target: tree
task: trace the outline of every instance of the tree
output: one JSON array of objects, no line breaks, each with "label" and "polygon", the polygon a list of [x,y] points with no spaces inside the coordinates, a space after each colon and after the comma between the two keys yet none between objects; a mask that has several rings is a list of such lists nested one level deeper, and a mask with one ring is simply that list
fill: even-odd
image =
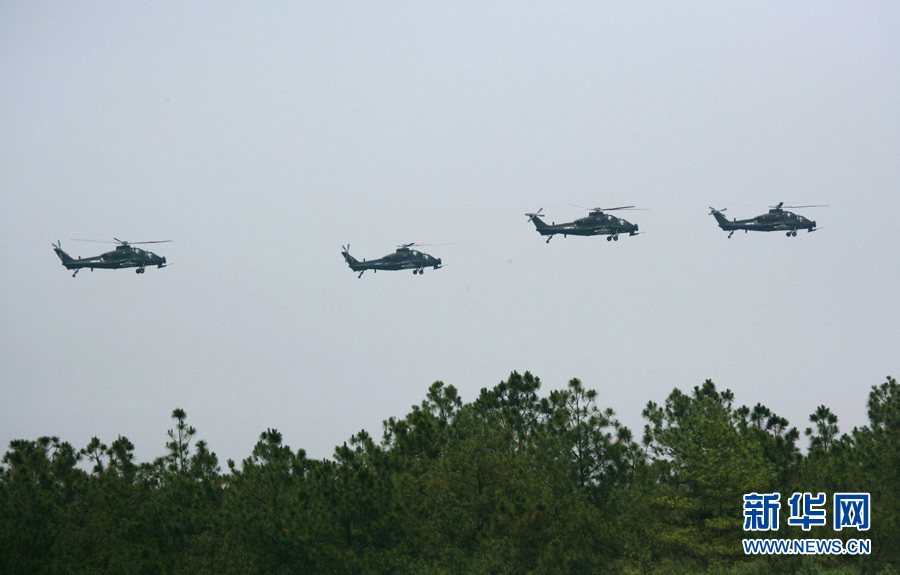
[{"label": "tree", "polygon": [[674,389],[662,407],[650,401],[643,415],[649,422],[645,427],[644,443],[652,459],[652,465],[659,483],[654,498],[654,506],[659,510],[653,519],[658,527],[657,545],[660,553],[671,556],[688,554],[705,566],[713,559],[739,556],[742,518],[742,497],[744,493],[767,491],[773,486],[776,476],[774,466],[766,459],[763,446],[752,437],[741,433],[732,407],[733,395],[729,390],[717,391],[713,383],[708,380],[700,387],[695,387],[691,396]]},{"label": "tree", "polygon": [[[869,425],[852,431],[852,457],[848,466],[851,470],[852,483],[848,480],[844,487],[847,491],[870,492],[872,504],[872,527],[869,533],[873,540],[873,546],[877,545],[879,559],[886,563],[900,564],[900,498],[897,491],[897,479],[900,475],[900,386],[895,378],[888,376],[881,386],[872,386],[868,400]],[[852,531],[854,537],[862,535]]]},{"label": "tree", "polygon": [[810,449],[827,452],[833,445],[839,433],[838,418],[827,406],[820,405],[813,414],[809,416],[810,422],[815,423],[815,429],[808,427],[805,431],[806,436],[810,438]]},{"label": "tree", "polygon": [[223,567],[239,565],[250,572],[271,573],[315,573],[314,565],[309,544],[311,524],[306,493],[302,486],[310,467],[303,450],[294,453],[290,447],[283,444],[282,434],[274,429],[268,429],[261,434],[250,456],[244,460],[240,470],[229,460],[231,475],[223,503],[220,542],[221,551],[229,551],[217,558],[217,563]]},{"label": "tree", "polygon": [[586,389],[578,378],[569,381],[567,389],[551,391],[549,397],[541,400],[542,421],[537,431],[540,442],[540,450],[543,455],[550,454],[561,463],[570,466],[572,475],[572,484],[577,488],[598,495],[601,490],[616,484],[628,482],[634,465],[634,457],[640,457],[639,448],[632,440],[631,432],[616,420],[614,411],[610,408],[601,411],[596,403],[597,391]]},{"label": "tree", "polygon": [[502,428],[510,432],[510,449],[519,449],[526,444],[540,417],[540,402],[536,392],[540,389],[540,380],[527,371],[521,375],[517,372],[512,372],[507,381],[500,383],[491,390],[483,388],[475,404],[477,412]]},{"label": "tree", "polygon": [[423,458],[432,458],[440,456],[449,439],[449,431],[462,405],[462,402],[455,387],[451,385],[447,386],[442,382],[436,381],[430,387],[425,400],[418,406],[413,406],[412,411],[405,418],[398,420],[392,417],[383,423],[384,446],[395,454],[413,461]]},{"label": "tree", "polygon": [[196,432],[195,428],[186,424],[186,412],[180,408],[176,408],[172,413],[172,417],[176,422],[175,429],[167,431],[170,441],[165,444],[169,452],[164,459],[168,470],[178,474],[184,474],[188,472],[189,450],[190,443]]},{"label": "tree", "polygon": [[13,440],[2,460],[7,469],[2,475],[3,481],[0,487],[0,550],[0,573],[51,573],[51,564],[47,559],[47,550],[52,548],[60,529],[60,506],[66,501],[60,497],[61,493],[59,479],[70,480],[77,472],[74,467],[78,458],[73,448],[67,443],[61,443],[57,437],[42,437],[35,441],[25,440]]}]

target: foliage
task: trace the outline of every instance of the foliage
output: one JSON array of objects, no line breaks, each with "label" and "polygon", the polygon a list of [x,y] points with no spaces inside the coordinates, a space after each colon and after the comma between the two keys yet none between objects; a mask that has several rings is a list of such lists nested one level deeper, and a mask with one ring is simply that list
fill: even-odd
[{"label": "foliage", "polygon": [[[810,417],[808,453],[799,451],[799,431],[763,405],[734,407],[734,395],[708,381],[686,393],[675,388],[662,404],[647,403],[642,444],[577,378],[541,397],[541,380],[529,373],[515,373],[466,404],[453,386],[436,381],[405,417],[385,420],[380,441],[361,431],[336,448],[331,459],[314,460],[284,444],[281,432],[268,428],[240,466],[231,461],[223,473],[217,458],[181,409],[174,409],[163,456],[150,463],[135,462],[132,443],[122,435],[107,444],[95,437],[81,450],[55,437],[12,441],[0,465],[0,573],[172,574],[417,573],[567,574],[614,573],[706,573],[728,575],[766,573],[895,573],[900,557],[900,502],[895,485],[900,472],[900,387],[892,377],[869,392],[869,424],[841,436],[836,414],[819,405]],[[871,492],[873,525],[867,533],[814,528],[809,537],[872,538],[873,555],[856,557],[745,557],[741,548],[744,493],[784,493],[780,532],[771,536],[798,538],[797,528],[786,528],[784,518],[790,492]]]}]

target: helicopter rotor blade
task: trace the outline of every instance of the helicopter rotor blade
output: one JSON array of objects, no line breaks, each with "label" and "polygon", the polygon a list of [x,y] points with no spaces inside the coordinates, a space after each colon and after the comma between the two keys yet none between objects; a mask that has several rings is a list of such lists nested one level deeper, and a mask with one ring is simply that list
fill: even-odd
[{"label": "helicopter rotor blade", "polygon": [[610,211],[621,210],[636,209],[635,206],[619,206],[621,207],[603,208],[596,208],[593,210],[598,211]]},{"label": "helicopter rotor blade", "polygon": [[621,206],[608,208],[604,208],[600,207],[590,208],[583,206],[573,204],[569,204],[574,207],[578,207],[582,209],[588,210],[592,212],[603,212],[621,210],[633,210],[650,211],[642,208],[637,208],[634,206]]},{"label": "helicopter rotor blade", "polygon": [[787,206],[780,206],[783,208],[795,209],[802,208],[823,207],[829,207],[829,205],[791,205]]},{"label": "helicopter rotor blade", "polygon": [[439,246],[453,245],[453,243],[428,243],[424,244],[412,242],[414,243],[409,243],[396,246],[400,249],[407,249],[413,247]]},{"label": "helicopter rotor blade", "polygon": [[173,240],[148,241],[140,242],[130,242],[119,240],[118,238],[114,238],[115,241],[103,240],[82,239],[78,238],[72,238],[72,241],[79,241],[95,243],[102,243],[124,245],[124,246],[142,244],[165,243],[169,243]]},{"label": "helicopter rotor blade", "polygon": [[526,217],[530,220],[541,215],[543,208],[540,208],[537,212],[531,213],[525,213]]}]

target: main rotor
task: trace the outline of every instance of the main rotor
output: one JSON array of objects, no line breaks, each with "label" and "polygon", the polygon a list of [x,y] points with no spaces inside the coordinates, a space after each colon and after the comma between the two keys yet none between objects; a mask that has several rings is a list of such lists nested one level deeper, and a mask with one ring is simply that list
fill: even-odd
[{"label": "main rotor", "polygon": [[778,211],[782,211],[785,209],[796,209],[818,207],[830,207],[827,205],[791,205],[785,206],[783,202],[779,202],[777,205],[768,207],[772,209]]},{"label": "main rotor", "polygon": [[115,241],[83,239],[73,238],[73,241],[79,241],[95,243],[100,243],[115,244],[126,247],[134,245],[150,244],[161,243],[169,243],[173,240],[146,241],[138,242],[134,242],[124,241],[114,237]]},{"label": "main rotor", "polygon": [[397,245],[398,249],[408,249],[412,247],[422,247],[435,246],[439,246],[454,245],[451,243],[427,243],[423,244],[419,243],[407,243],[405,244]]},{"label": "main rotor", "polygon": [[614,211],[624,210],[647,211],[647,209],[641,208],[637,208],[634,206],[620,206],[607,208],[599,207],[592,208],[584,206],[573,204],[569,204],[575,207],[587,210],[592,214],[601,214],[605,212]]}]

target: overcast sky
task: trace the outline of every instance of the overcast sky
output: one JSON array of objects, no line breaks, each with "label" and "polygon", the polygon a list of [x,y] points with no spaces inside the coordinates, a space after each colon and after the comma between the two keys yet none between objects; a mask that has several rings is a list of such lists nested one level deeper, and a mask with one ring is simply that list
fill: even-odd
[{"label": "overcast sky", "polygon": [[[95,435],[107,443],[125,434],[143,462],[163,454],[171,411],[179,406],[222,461],[247,457],[262,430],[278,428],[289,445],[320,459],[362,428],[379,437],[383,419],[405,415],[436,379],[455,386],[467,402],[517,369],[540,376],[545,394],[577,376],[640,437],[646,401],[662,402],[675,386],[686,391],[708,379],[735,392],[737,405],[763,403],[803,430],[816,406],[826,404],[839,416],[842,432],[865,424],[868,388],[900,373],[900,105],[900,5],[896,2],[588,2],[264,2],[0,2],[0,448],[13,439],[57,434],[80,449]],[[58,238],[72,256],[98,255],[107,245],[72,242],[71,238],[174,241],[153,248],[175,265],[167,269],[83,271],[73,280],[50,248]],[[549,223],[585,216],[582,206],[634,205],[650,210],[621,213],[647,233],[609,243],[602,238],[556,237],[547,245],[523,214],[543,208]],[[729,240],[707,207],[728,208],[728,217],[751,218],[778,202],[830,205],[798,211],[823,228],[814,234],[738,233]],[[444,270],[367,273],[359,280],[339,255],[347,242],[357,259],[382,257],[404,242],[450,243],[421,249],[444,260]]]}]

